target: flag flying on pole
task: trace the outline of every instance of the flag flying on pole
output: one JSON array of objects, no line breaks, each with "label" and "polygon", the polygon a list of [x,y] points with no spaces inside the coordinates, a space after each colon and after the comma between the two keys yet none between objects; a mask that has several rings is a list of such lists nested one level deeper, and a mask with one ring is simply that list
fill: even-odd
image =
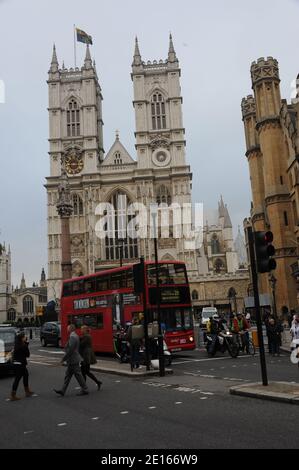
[{"label": "flag flying on pole", "polygon": [[92,37],[82,30],[76,28],[77,40],[78,42],[82,42],[83,43],[92,45]]}]

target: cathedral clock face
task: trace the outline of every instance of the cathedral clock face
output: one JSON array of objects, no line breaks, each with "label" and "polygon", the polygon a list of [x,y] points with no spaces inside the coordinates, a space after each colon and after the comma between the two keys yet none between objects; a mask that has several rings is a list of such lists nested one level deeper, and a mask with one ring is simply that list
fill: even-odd
[{"label": "cathedral clock face", "polygon": [[153,153],[152,157],[153,163],[157,166],[161,167],[166,166],[170,163],[171,158],[169,153],[167,149],[163,148],[164,149],[158,149]]},{"label": "cathedral clock face", "polygon": [[72,155],[68,155],[65,160],[65,166],[68,173],[73,175],[81,172],[84,166],[82,158],[81,158],[74,154],[70,154]]}]

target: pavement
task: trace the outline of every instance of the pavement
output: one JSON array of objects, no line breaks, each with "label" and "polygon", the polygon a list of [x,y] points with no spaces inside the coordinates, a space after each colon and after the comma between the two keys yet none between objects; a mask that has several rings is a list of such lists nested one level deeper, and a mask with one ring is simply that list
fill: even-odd
[{"label": "pavement", "polygon": [[[146,366],[141,366],[137,369],[131,370],[131,363],[121,363],[113,358],[102,358],[96,362],[98,363],[91,366],[91,370],[99,372],[107,373],[136,378],[136,377],[155,376],[159,376],[159,369],[152,366],[150,370],[146,370]],[[165,368],[165,374],[172,374],[173,370],[169,368]]]},{"label": "pavement", "polygon": [[[275,381],[277,382],[269,382],[267,386],[259,382],[234,386],[230,388],[230,393],[233,395],[237,395],[246,397],[290,403],[299,405],[299,384],[295,384],[290,382]],[[286,326],[282,334],[282,340],[281,351],[290,354],[290,347],[291,337],[288,329]],[[268,340],[264,338],[266,345]]]},{"label": "pavement", "polygon": [[246,397],[257,398],[267,400],[283,402],[299,405],[299,385],[286,382],[270,382],[266,387],[260,383],[245,384],[245,385],[231,387],[229,392],[233,395],[237,395]]}]

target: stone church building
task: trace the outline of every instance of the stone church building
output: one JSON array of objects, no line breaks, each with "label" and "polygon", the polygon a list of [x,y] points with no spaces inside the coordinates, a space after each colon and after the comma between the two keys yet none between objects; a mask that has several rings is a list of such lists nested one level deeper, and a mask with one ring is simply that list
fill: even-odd
[{"label": "stone church building", "polygon": [[[72,196],[73,212],[70,221],[72,267],[74,276],[90,273],[106,268],[117,266],[121,263],[136,262],[141,255],[148,259],[154,259],[154,244],[150,237],[132,238],[119,226],[131,221],[132,216],[126,212],[126,207],[133,203],[141,203],[149,210],[150,205],[163,203],[166,207],[176,203],[180,205],[191,203],[191,188],[192,174],[186,159],[186,145],[182,111],[182,99],[180,81],[181,70],[170,34],[167,59],[143,62],[136,37],[131,77],[133,83],[134,97],[133,103],[135,118],[136,155],[130,155],[121,142],[118,133],[109,151],[105,155],[103,137],[102,92],[95,65],[91,58],[88,45],[82,68],[60,68],[54,46],[48,77],[49,99],[49,144],[50,174],[46,179],[48,214],[48,300],[60,297],[61,269],[61,222],[56,209],[58,188],[62,164],[67,172]],[[219,210],[219,226],[204,230],[204,246],[192,249],[183,238],[173,236],[173,221],[170,215],[170,226],[168,236],[158,238],[159,260],[184,260],[187,264],[189,275],[196,279],[211,272],[219,274],[234,273],[238,270],[237,254],[234,248],[232,227],[227,208],[221,199]],[[99,238],[96,229],[99,218],[99,208],[99,203],[112,203],[116,209],[112,215],[108,214],[115,236],[110,233],[103,239]]]}]

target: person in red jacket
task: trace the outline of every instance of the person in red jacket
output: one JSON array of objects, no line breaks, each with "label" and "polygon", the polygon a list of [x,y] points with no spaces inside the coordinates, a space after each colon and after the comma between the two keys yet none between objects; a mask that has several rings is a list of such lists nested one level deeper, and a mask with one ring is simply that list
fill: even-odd
[{"label": "person in red jacket", "polygon": [[238,312],[236,316],[234,317],[231,328],[233,333],[239,334],[241,338],[242,346],[243,352],[245,348],[247,354],[249,354],[249,331],[250,327],[246,319],[242,313]]}]

